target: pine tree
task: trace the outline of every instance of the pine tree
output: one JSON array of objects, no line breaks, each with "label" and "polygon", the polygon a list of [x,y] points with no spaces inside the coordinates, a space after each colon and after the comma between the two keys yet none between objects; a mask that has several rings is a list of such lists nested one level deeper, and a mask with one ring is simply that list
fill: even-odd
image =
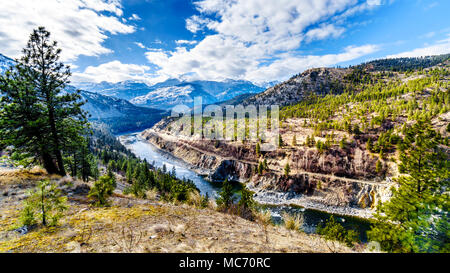
[{"label": "pine tree", "polygon": [[264,167],[263,162],[259,162],[257,170],[259,175],[263,175],[262,174],[264,170]]},{"label": "pine tree", "polygon": [[134,173],[132,162],[130,159],[127,161],[126,174],[127,181],[130,185],[132,183],[133,179],[133,171]]},{"label": "pine tree", "polygon": [[241,197],[238,203],[238,212],[240,216],[246,219],[251,220],[252,220],[254,216],[253,214],[253,210],[256,204],[256,203],[253,198],[253,193],[244,185],[242,189],[241,190]]},{"label": "pine tree", "polygon": [[322,235],[326,240],[331,241],[338,241],[344,243],[349,247],[351,247],[359,241],[357,233],[353,230],[347,230],[340,224],[335,220],[333,216],[332,216],[327,220],[325,225],[323,225],[320,222],[316,229],[317,234]]},{"label": "pine tree", "polygon": [[79,151],[80,149],[80,172],[82,180],[86,182],[89,180],[89,176],[92,176],[91,170],[91,166],[90,162],[91,162],[90,158],[92,155],[89,150],[87,141],[84,138],[80,146]]},{"label": "pine tree", "polygon": [[256,153],[257,157],[259,157],[261,153],[260,143],[258,142],[257,141],[256,148]]},{"label": "pine tree", "polygon": [[29,196],[25,199],[24,204],[25,205],[20,219],[23,225],[35,224],[38,220],[34,217],[40,218],[43,225],[46,226],[55,226],[60,218],[63,216],[63,212],[67,209],[67,197],[63,196],[61,190],[58,189],[56,184],[47,179],[40,181],[35,189],[28,192]]},{"label": "pine tree", "polygon": [[279,134],[277,140],[276,144],[277,144],[278,147],[282,147],[284,144],[283,140],[281,136],[281,134]]},{"label": "pine tree", "polygon": [[340,140],[339,145],[339,146],[341,149],[345,149],[346,147],[347,142],[346,141],[346,137],[344,137]]},{"label": "pine tree", "polygon": [[16,151],[28,153],[40,159],[48,173],[56,173],[62,175],[66,173],[63,160],[63,149],[70,146],[80,139],[75,136],[83,133],[86,126],[86,120],[85,113],[80,109],[83,102],[78,92],[62,94],[62,90],[66,87],[71,74],[69,68],[59,61],[61,50],[57,48],[57,41],[50,41],[50,33],[42,27],[33,31],[27,44],[23,51],[23,56],[13,68],[0,79],[0,89],[3,95],[0,103],[3,109],[0,113],[0,129],[2,145],[12,145]]},{"label": "pine tree", "polygon": [[366,144],[366,148],[368,151],[372,151],[373,147],[372,144],[372,140],[373,139],[369,138]]},{"label": "pine tree", "polygon": [[376,173],[380,174],[382,170],[382,164],[380,160],[379,159],[376,163],[376,167],[375,169]]},{"label": "pine tree", "polygon": [[253,198],[253,193],[244,185],[242,189],[241,190],[241,198],[238,203],[238,205],[246,209],[250,209],[254,207],[255,203],[254,199]]},{"label": "pine tree", "polygon": [[403,151],[400,155],[400,168],[407,174],[396,179],[399,185],[398,189],[393,188],[391,199],[378,207],[376,217],[377,221],[368,234],[370,240],[379,242],[384,250],[392,252],[424,252],[449,251],[450,247],[448,243],[448,208],[450,204],[448,195],[442,193],[449,186],[450,164],[445,153],[439,148],[440,136],[432,128],[430,122],[419,121],[404,130]]},{"label": "pine tree", "polygon": [[107,175],[102,176],[96,181],[95,181],[93,186],[90,191],[88,195],[89,197],[94,199],[97,206],[104,206],[108,204],[107,198],[111,195],[116,187],[116,184],[115,177],[109,174]]},{"label": "pine tree", "polygon": [[287,178],[289,176],[291,169],[290,171],[290,167],[289,163],[286,163],[284,170],[284,174]]},{"label": "pine tree", "polygon": [[234,201],[234,195],[232,190],[232,186],[228,179],[225,179],[222,185],[222,189],[220,193],[219,192],[219,197],[216,201],[217,205],[221,208],[224,209],[228,209],[230,205],[232,205]]},{"label": "pine tree", "polygon": [[91,173],[94,180],[95,181],[97,181],[99,178],[100,172],[98,166],[98,162],[96,158],[96,157],[91,155],[90,158],[89,165],[90,163],[90,173]]},{"label": "pine tree", "polygon": [[355,124],[353,129],[353,133],[356,135],[362,134],[361,133],[360,128],[358,124]]}]

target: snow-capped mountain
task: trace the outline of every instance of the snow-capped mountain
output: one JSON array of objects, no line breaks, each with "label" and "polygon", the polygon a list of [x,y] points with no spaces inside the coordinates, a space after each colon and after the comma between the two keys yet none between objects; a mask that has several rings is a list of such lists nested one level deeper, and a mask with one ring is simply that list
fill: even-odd
[{"label": "snow-capped mountain", "polygon": [[184,104],[189,106],[193,106],[194,98],[197,97],[202,97],[203,103],[206,104],[213,103],[217,101],[215,97],[208,93],[203,91],[202,88],[195,84],[182,83],[184,84],[173,85],[175,86],[164,87],[158,88],[151,91],[145,95],[134,98],[129,102],[139,105],[163,109],[168,109],[180,104]]},{"label": "snow-capped mountain", "polygon": [[149,86],[141,82],[128,81],[116,83],[109,83],[105,82],[97,83],[79,83],[75,85],[81,89],[99,93],[105,95],[126,99],[137,105],[162,109],[169,109],[174,106],[180,104],[184,104],[188,106],[192,106],[195,97],[201,96],[204,104],[209,104],[229,100],[235,97],[245,94],[254,94],[262,92],[266,88],[255,85],[248,81],[239,80],[211,81],[183,81],[176,79],[168,79],[168,80]]},{"label": "snow-capped mountain", "polygon": [[[80,90],[80,94],[83,100],[87,101],[82,107],[82,109],[88,112],[90,121],[105,123],[109,126],[113,133],[149,128],[161,119],[166,113],[162,110],[137,106],[124,99],[103,95],[98,93]],[[0,55],[0,74],[2,74],[11,66],[15,65],[15,61],[1,54]],[[78,89],[74,86],[68,85],[64,91],[69,93],[74,92]]]},{"label": "snow-capped mountain", "polygon": [[15,61],[12,59],[8,57],[7,57],[0,53],[0,74],[4,74],[5,73],[7,69],[15,64]]},{"label": "snow-capped mountain", "polygon": [[127,100],[133,99],[133,98],[147,94],[149,91],[149,86],[144,83],[139,82],[127,81],[115,83],[106,82],[96,83],[78,83],[74,85],[80,89],[98,93],[103,95],[115,97]]}]

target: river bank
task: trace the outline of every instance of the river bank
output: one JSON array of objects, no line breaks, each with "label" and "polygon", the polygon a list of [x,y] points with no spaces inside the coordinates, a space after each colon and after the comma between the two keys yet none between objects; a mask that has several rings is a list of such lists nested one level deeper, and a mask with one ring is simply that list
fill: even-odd
[{"label": "river bank", "polygon": [[315,210],[324,212],[335,215],[355,217],[366,219],[370,219],[373,218],[373,211],[368,209],[364,209],[349,207],[344,207],[332,206],[324,204],[319,202],[315,202],[301,195],[296,194],[291,192],[283,192],[267,190],[262,190],[253,186],[252,184],[247,184],[247,187],[254,193],[253,197],[256,202],[260,204],[268,205],[281,206],[298,206],[303,208]]},{"label": "river bank", "polygon": [[[139,156],[146,158],[150,162],[155,161],[158,167],[162,167],[163,163],[169,169],[175,167],[178,176],[187,178],[194,181],[203,195],[207,193],[210,197],[215,198],[220,190],[220,183],[210,181],[208,177],[212,175],[213,171],[196,166],[182,159],[175,156],[169,152],[161,149],[149,141],[145,140],[139,133],[132,133],[134,134],[122,135],[119,138],[123,144],[129,148]],[[291,192],[285,192],[263,189],[254,186],[252,182],[246,183],[242,181],[237,181],[247,185],[250,190],[254,192],[254,200],[260,204],[278,206],[288,206],[293,205],[309,209],[320,211],[331,214],[368,219],[372,218],[372,211],[369,209],[365,209],[350,207],[330,206],[314,200],[309,197]]]}]

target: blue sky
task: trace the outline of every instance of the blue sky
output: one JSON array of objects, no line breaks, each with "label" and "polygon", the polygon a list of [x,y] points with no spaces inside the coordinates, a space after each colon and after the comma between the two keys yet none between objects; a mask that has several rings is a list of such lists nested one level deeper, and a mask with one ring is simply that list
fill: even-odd
[{"label": "blue sky", "polygon": [[233,79],[243,79],[258,83],[286,79],[308,68],[322,66],[344,66],[378,58],[402,56],[415,56],[450,53],[450,21],[448,17],[450,1],[398,0],[203,0],[196,1],[186,0],[44,0],[40,1],[24,0],[3,2],[0,12],[0,53],[18,58],[32,28],[42,25],[49,29],[63,50],[63,60],[72,65],[73,81],[88,81],[92,82],[134,80],[155,83],[170,78],[214,80]]}]

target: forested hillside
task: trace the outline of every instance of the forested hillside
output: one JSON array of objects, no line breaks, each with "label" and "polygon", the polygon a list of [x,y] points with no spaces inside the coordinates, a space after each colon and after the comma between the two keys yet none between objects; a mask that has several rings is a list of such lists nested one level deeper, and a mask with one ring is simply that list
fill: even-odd
[{"label": "forested hillside", "polygon": [[354,67],[354,68],[365,69],[373,71],[381,71],[404,72],[414,70],[420,70],[441,64],[450,58],[450,54],[443,54],[445,55],[430,56],[411,58],[394,58],[377,60],[361,64]]},{"label": "forested hillside", "polygon": [[[150,142],[200,168],[211,168],[210,177],[216,180],[231,178],[248,184],[255,193],[257,201],[278,204],[295,204],[319,209],[345,212],[354,209],[356,215],[362,210],[372,214],[375,220],[369,238],[380,243],[383,250],[398,252],[419,252],[448,251],[448,208],[450,199],[448,194],[450,151],[449,145],[450,129],[450,68],[449,55],[419,59],[404,59],[392,61],[374,61],[382,71],[368,69],[365,65],[348,68],[328,68],[310,69],[257,95],[243,100],[244,104],[280,105],[280,134],[252,141],[247,128],[244,141],[211,140],[194,137],[174,142],[171,137],[177,134],[170,120],[163,121],[143,134]],[[402,72],[382,69],[384,63],[403,65]],[[261,150],[262,145],[275,143],[278,147],[273,151]],[[246,116],[245,121],[234,124],[254,124]],[[273,196],[284,196],[282,200]]]}]

